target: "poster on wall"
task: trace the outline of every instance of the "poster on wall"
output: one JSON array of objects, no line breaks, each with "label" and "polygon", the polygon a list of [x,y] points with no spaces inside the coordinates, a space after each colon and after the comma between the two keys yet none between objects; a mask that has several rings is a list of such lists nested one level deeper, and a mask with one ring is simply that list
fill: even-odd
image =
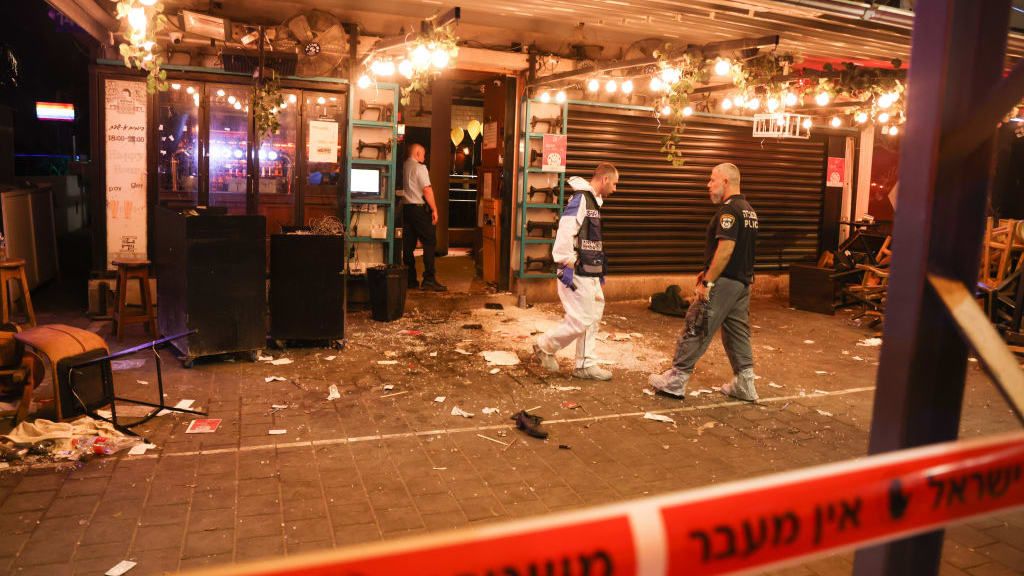
[{"label": "poster on wall", "polygon": [[338,144],[339,126],[337,122],[329,121],[311,120],[309,124],[309,149],[308,162],[338,163]]},{"label": "poster on wall", "polygon": [[107,269],[113,269],[112,262],[117,259],[147,259],[147,197],[146,193],[147,175],[147,95],[145,82],[107,79],[105,85],[104,124],[107,250]]},{"label": "poster on wall", "polygon": [[496,149],[498,146],[497,128],[499,123],[495,122],[487,122],[484,126],[482,147],[484,150],[491,149]]},{"label": "poster on wall", "polygon": [[542,144],[542,172],[557,172],[564,173],[566,169],[567,139],[566,135],[544,134]]},{"label": "poster on wall", "polygon": [[839,157],[829,157],[827,161],[827,180],[826,185],[829,187],[843,187],[845,183],[845,158]]}]

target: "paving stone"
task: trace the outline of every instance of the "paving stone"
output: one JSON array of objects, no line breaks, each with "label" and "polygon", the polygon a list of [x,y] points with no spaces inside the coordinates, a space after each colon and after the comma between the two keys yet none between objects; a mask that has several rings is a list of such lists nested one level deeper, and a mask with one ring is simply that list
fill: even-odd
[{"label": "paving stone", "polygon": [[215,529],[198,532],[191,532],[187,535],[182,558],[185,559],[232,553],[234,546],[234,531],[230,529]]},{"label": "paving stone", "polygon": [[170,549],[179,550],[182,545],[182,541],[185,531],[185,523],[177,523],[146,526],[138,526],[131,550],[133,554],[151,550]]},{"label": "paving stone", "polygon": [[189,514],[188,533],[200,532],[205,532],[225,530],[231,530],[235,523],[235,517],[232,510],[218,510],[196,511],[194,510]]},{"label": "paving stone", "polygon": [[42,492],[32,492],[8,497],[0,507],[0,515],[8,515],[12,513],[24,512],[42,510],[46,509],[54,499],[56,495],[57,491],[44,491]]},{"label": "paving stone", "polygon": [[260,537],[271,536],[279,536],[283,534],[283,520],[280,513],[273,513],[256,516],[240,517],[236,520],[236,529],[238,540]]},{"label": "paving stone", "polygon": [[235,547],[235,561],[242,561],[253,560],[260,558],[266,558],[283,555],[285,549],[283,537],[279,535],[251,538],[237,541]]}]

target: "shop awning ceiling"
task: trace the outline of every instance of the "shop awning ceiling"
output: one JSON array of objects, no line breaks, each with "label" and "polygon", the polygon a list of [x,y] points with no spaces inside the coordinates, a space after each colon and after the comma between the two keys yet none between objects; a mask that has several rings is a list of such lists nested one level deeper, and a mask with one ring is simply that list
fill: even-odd
[{"label": "shop awning ceiling", "polygon": [[[543,49],[567,52],[569,44],[582,41],[575,25],[584,23],[582,42],[606,47],[601,58],[620,58],[622,51],[635,41],[655,38],[679,44],[704,44],[716,41],[779,34],[781,50],[800,54],[812,61],[860,61],[882,65],[895,58],[908,62],[913,14],[908,11],[843,0],[497,0],[465,2],[441,2],[433,0],[297,0],[221,0],[222,9],[214,12],[238,22],[278,23],[304,9],[325,9],[348,21],[359,22],[368,32],[389,35],[439,11],[457,5],[462,6],[461,38],[485,44],[505,44],[510,41],[535,42]],[[181,8],[205,12],[210,8],[210,0],[165,0],[169,14]],[[1024,57],[1024,35],[1015,32],[1009,39],[1008,58],[1011,62]]]}]

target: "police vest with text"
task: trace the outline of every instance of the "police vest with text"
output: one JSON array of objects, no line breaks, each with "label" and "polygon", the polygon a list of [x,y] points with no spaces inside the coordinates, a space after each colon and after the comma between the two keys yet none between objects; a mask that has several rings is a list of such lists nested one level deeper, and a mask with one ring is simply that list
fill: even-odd
[{"label": "police vest with text", "polygon": [[606,258],[603,248],[601,217],[599,207],[591,191],[584,190],[576,192],[567,209],[578,207],[579,203],[578,197],[582,196],[585,202],[586,214],[575,240],[577,259],[574,271],[576,275],[588,277],[602,277],[606,274],[607,268]]}]

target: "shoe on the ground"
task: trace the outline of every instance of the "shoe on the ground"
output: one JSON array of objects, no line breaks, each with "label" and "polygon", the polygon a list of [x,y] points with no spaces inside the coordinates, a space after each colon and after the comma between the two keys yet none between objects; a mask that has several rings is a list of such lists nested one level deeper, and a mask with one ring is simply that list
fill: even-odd
[{"label": "shoe on the ground", "polygon": [[612,373],[608,370],[602,368],[596,365],[574,369],[573,376],[574,378],[589,379],[601,381],[607,381],[612,379]]},{"label": "shoe on the ground", "polygon": [[421,285],[422,289],[429,291],[440,292],[444,292],[449,289],[435,280],[424,280]]},{"label": "shoe on the ground", "polygon": [[530,414],[526,410],[522,410],[511,417],[516,423],[516,427],[524,432],[528,435],[540,439],[546,439],[548,436],[548,432],[540,429],[541,423],[543,419],[542,417]]},{"label": "shoe on the ground", "polygon": [[731,381],[721,386],[720,391],[726,395],[743,401],[754,402],[758,401],[758,396],[754,387],[754,375],[753,370],[748,368],[735,375]]},{"label": "shoe on the ground", "polygon": [[677,373],[675,369],[670,369],[660,374],[653,374],[649,376],[649,384],[658,393],[680,399],[685,399],[686,393],[686,388],[690,375]]},{"label": "shoe on the ground", "polygon": [[533,343],[533,354],[537,359],[541,367],[550,372],[557,372],[560,368],[555,356],[542,350],[538,343]]}]

